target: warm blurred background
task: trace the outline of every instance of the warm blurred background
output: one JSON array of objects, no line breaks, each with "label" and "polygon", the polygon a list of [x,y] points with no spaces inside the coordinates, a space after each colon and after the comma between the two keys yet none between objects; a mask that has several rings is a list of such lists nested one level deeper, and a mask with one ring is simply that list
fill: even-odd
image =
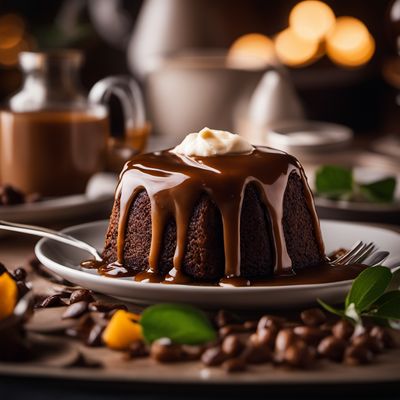
[{"label": "warm blurred background", "polygon": [[[366,2],[361,0],[313,2],[306,7],[296,7],[297,0],[276,1],[248,0],[202,0],[151,0],[146,2],[144,11],[142,1],[98,0],[74,0],[62,1],[40,0],[3,0],[0,4],[0,96],[2,101],[21,85],[21,76],[17,66],[17,57],[20,50],[71,47],[84,50],[87,59],[82,72],[83,85],[88,89],[98,80],[106,75],[133,73],[145,86],[149,76],[162,69],[159,58],[166,60],[183,53],[196,52],[218,53],[231,49],[230,56],[235,66],[247,70],[261,70],[275,58],[287,68],[303,103],[307,116],[313,119],[332,121],[349,125],[357,132],[378,134],[397,131],[399,114],[396,102],[398,78],[396,74],[397,36],[400,32],[400,2],[383,0]],[[241,59],[241,54],[249,57]],[[255,33],[259,35],[246,36]]]}]

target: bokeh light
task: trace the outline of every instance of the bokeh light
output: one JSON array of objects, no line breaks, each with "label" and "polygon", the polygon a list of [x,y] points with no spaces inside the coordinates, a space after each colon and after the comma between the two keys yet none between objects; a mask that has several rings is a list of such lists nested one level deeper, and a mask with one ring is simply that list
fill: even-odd
[{"label": "bokeh light", "polygon": [[17,45],[23,38],[25,27],[24,20],[23,22],[22,18],[15,14],[7,14],[0,17],[0,49],[6,49],[11,48]]},{"label": "bokeh light", "polygon": [[275,58],[274,45],[271,39],[264,35],[256,33],[252,33],[241,36],[233,43],[229,50],[227,58],[227,62],[229,66],[234,67],[253,69],[262,68],[274,62]]},{"label": "bokeh light", "polygon": [[365,25],[358,19],[351,17],[341,17],[337,19],[334,27],[327,37],[326,50],[330,59],[341,66],[352,67],[358,67],[368,62],[372,57],[375,51],[375,41]]},{"label": "bokeh light", "polygon": [[34,46],[34,39],[27,35],[24,20],[19,15],[13,14],[6,14],[1,16],[0,17],[0,65],[4,67],[14,67],[18,62],[18,56],[20,52],[32,49]]},{"label": "bokeh light", "polygon": [[298,67],[304,66],[310,64],[322,55],[318,41],[306,40],[298,36],[292,29],[288,28],[276,35],[275,42],[275,49],[278,59],[283,63],[289,66]]},{"label": "bokeh light", "polygon": [[289,16],[289,27],[300,37],[307,40],[322,40],[332,28],[335,23],[335,15],[331,8],[326,4],[320,1],[309,0],[298,3],[292,10]]}]

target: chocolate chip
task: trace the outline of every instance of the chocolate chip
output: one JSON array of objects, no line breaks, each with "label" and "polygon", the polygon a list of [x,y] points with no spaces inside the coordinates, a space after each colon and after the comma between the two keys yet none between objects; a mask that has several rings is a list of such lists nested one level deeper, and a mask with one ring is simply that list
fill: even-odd
[{"label": "chocolate chip", "polygon": [[230,357],[234,357],[238,355],[243,350],[244,346],[240,339],[235,335],[229,335],[223,340],[222,345],[222,351],[227,355]]},{"label": "chocolate chip", "polygon": [[337,338],[347,340],[353,335],[354,331],[354,326],[348,321],[344,319],[343,319],[339,321],[332,327],[332,334]]},{"label": "chocolate chip", "polygon": [[108,303],[102,302],[96,301],[98,302],[93,302],[89,304],[89,311],[106,313],[118,309],[127,310],[127,308],[124,304],[112,303]]},{"label": "chocolate chip", "polygon": [[84,301],[79,301],[81,302],[74,303],[68,306],[68,307],[62,316],[62,319],[66,319],[73,318],[73,319],[78,318],[84,314],[88,311],[88,303]]},{"label": "chocolate chip", "polygon": [[208,366],[216,366],[221,365],[227,358],[227,356],[218,345],[217,347],[212,347],[206,350],[202,355],[201,359],[202,363]]},{"label": "chocolate chip", "polygon": [[105,327],[97,324],[95,325],[94,325],[90,331],[87,336],[86,343],[88,346],[93,347],[99,347],[103,345],[102,339],[102,335],[104,331]]},{"label": "chocolate chip", "polygon": [[246,369],[246,365],[245,361],[241,358],[234,358],[226,360],[222,363],[222,367],[225,371],[230,373],[235,372],[240,372],[245,370]]},{"label": "chocolate chip", "polygon": [[12,272],[12,275],[15,281],[25,281],[27,276],[27,273],[25,269],[21,267],[17,268]]},{"label": "chocolate chip", "polygon": [[56,295],[51,295],[43,299],[40,304],[38,304],[37,308],[48,308],[61,307],[66,306],[66,303],[62,300],[60,295],[58,294],[54,294]]},{"label": "chocolate chip", "polygon": [[151,344],[150,351],[150,356],[157,361],[165,363],[179,361],[184,359],[184,355],[182,349],[180,345],[174,344],[167,338],[163,338],[155,341]]},{"label": "chocolate chip", "polygon": [[14,205],[21,204],[25,202],[25,197],[23,193],[17,189],[9,185],[4,185],[0,186],[0,205]]},{"label": "chocolate chip", "polygon": [[93,302],[94,300],[92,295],[90,291],[86,289],[79,289],[74,291],[73,291],[70,296],[70,304],[73,304],[80,301],[85,301],[88,303]]},{"label": "chocolate chip", "polygon": [[328,336],[321,340],[317,348],[318,354],[331,360],[336,361],[341,361],[346,347],[346,341],[342,339],[337,338],[334,336]]},{"label": "chocolate chip", "polygon": [[304,324],[308,326],[318,326],[326,322],[326,316],[321,309],[317,308],[312,308],[314,309],[309,309],[302,312],[301,312],[300,316]]},{"label": "chocolate chip", "polygon": [[348,365],[359,365],[366,364],[371,362],[373,358],[373,354],[372,351],[367,348],[363,346],[357,345],[356,346],[352,345],[346,349],[344,356],[344,362]]}]

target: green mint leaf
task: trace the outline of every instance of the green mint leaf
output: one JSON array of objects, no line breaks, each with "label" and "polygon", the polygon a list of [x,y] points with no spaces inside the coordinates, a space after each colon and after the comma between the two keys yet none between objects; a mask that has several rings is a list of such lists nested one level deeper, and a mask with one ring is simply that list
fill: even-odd
[{"label": "green mint leaf", "polygon": [[361,192],[366,199],[370,201],[377,202],[389,202],[393,201],[396,185],[396,177],[389,177],[384,179],[367,184],[360,184],[360,188]]},{"label": "green mint leaf", "polygon": [[191,306],[176,304],[159,304],[148,307],[143,313],[140,322],[142,326],[145,339],[150,343],[160,338],[168,338],[175,343],[182,344],[200,344],[212,341],[216,338],[216,334],[209,320],[203,312]]},{"label": "green mint leaf", "polygon": [[320,167],[316,172],[316,188],[318,195],[319,195],[335,199],[342,197],[342,196],[351,194],[353,187],[353,178],[351,169],[339,166],[330,165],[326,165]]},{"label": "green mint leaf", "polygon": [[346,310],[351,304],[354,304],[355,310],[360,313],[366,310],[377,301],[380,296],[384,293],[392,278],[392,274],[389,268],[381,266],[374,266],[366,269],[360,273],[353,283],[349,293],[346,298],[345,305]]},{"label": "green mint leaf", "polygon": [[390,319],[400,320],[400,291],[396,290],[397,291],[391,291],[384,294],[375,302],[373,311],[370,315],[381,318]]},{"label": "green mint leaf", "polygon": [[318,297],[317,301],[325,310],[342,318],[346,318],[344,311],[343,311],[332,306],[331,306],[320,299]]}]

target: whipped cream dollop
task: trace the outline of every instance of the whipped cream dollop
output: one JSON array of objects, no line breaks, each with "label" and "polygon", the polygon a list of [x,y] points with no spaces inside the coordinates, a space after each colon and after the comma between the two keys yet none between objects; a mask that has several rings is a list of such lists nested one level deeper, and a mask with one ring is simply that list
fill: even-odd
[{"label": "whipped cream dollop", "polygon": [[199,132],[188,134],[182,142],[170,151],[176,154],[188,156],[201,156],[205,157],[209,156],[233,154],[250,153],[255,149],[252,145],[242,137],[227,131],[216,130],[205,127]]}]

